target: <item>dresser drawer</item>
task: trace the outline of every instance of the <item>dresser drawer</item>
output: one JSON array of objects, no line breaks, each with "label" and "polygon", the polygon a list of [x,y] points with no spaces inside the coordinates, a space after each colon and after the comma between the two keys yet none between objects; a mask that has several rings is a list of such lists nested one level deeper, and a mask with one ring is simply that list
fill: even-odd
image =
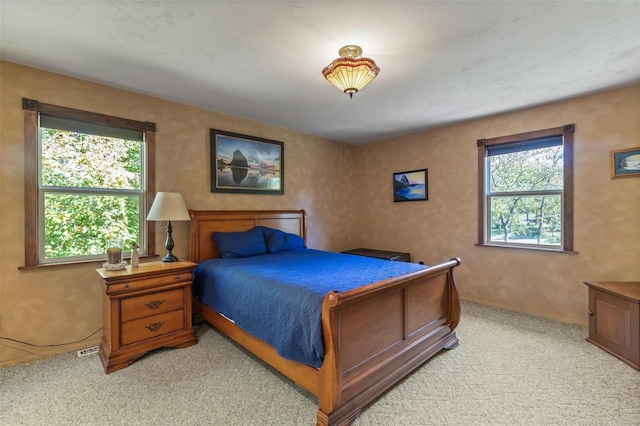
[{"label": "dresser drawer", "polygon": [[142,296],[128,298],[122,299],[121,306],[121,321],[125,322],[140,318],[147,317],[183,308],[184,304],[184,292],[182,288],[174,290],[150,294]]},{"label": "dresser drawer", "polygon": [[169,274],[159,275],[142,279],[132,280],[109,284],[107,290],[107,294],[114,294],[161,286],[162,286],[184,282],[191,282],[193,277],[193,273],[187,271],[183,272]]},{"label": "dresser drawer", "polygon": [[121,345],[127,345],[167,334],[176,331],[180,330],[185,328],[185,318],[184,309],[178,310],[122,323],[121,328]]}]

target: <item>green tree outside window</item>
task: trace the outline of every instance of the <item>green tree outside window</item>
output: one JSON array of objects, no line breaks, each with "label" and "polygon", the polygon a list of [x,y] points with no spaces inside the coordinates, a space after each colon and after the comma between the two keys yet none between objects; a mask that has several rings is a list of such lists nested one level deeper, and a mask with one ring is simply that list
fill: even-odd
[{"label": "green tree outside window", "polygon": [[129,252],[132,242],[139,242],[141,230],[142,172],[143,157],[142,142],[54,129],[41,128],[41,188],[44,205],[44,258],[50,259],[104,254],[107,240],[116,239],[126,242],[124,250]]},{"label": "green tree outside window", "polygon": [[489,208],[490,212],[491,242],[513,242],[529,244],[556,246],[561,246],[563,170],[563,146],[554,146],[545,148],[519,151],[488,157],[489,183]]}]

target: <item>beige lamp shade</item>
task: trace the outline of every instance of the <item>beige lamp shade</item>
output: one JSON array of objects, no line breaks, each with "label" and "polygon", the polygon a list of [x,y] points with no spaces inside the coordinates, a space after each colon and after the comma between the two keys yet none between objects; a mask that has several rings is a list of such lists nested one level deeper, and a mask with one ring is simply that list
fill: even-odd
[{"label": "beige lamp shade", "polygon": [[181,194],[176,192],[158,192],[147,216],[147,220],[152,221],[189,221],[190,219],[189,213]]}]

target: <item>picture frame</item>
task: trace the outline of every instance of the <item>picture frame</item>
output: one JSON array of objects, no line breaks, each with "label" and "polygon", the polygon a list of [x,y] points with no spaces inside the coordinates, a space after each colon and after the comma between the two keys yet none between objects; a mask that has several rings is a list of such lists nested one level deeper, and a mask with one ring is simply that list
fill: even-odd
[{"label": "picture frame", "polygon": [[284,194],[284,142],[213,129],[210,129],[211,192],[224,193],[265,194],[280,195]]},{"label": "picture frame", "polygon": [[640,147],[639,147],[625,149],[612,151],[610,153],[612,179],[617,178],[640,177]]},{"label": "picture frame", "polygon": [[428,200],[428,169],[421,169],[395,173],[393,173],[393,196],[394,202],[423,201]]}]

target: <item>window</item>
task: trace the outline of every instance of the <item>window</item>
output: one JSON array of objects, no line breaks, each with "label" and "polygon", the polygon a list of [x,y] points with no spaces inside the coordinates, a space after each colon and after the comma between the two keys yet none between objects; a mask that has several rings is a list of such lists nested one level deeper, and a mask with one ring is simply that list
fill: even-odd
[{"label": "window", "polygon": [[135,121],[40,103],[34,100],[22,99],[25,114],[25,267],[105,259],[106,240],[117,239],[125,243],[124,250],[129,252],[134,241],[141,247],[143,254],[153,254],[154,240],[153,226],[144,220],[154,194],[154,168],[155,124]]},{"label": "window", "polygon": [[573,134],[576,127],[572,124],[557,128],[489,139],[478,140],[479,166],[479,205],[478,244],[567,251],[573,251]]}]

